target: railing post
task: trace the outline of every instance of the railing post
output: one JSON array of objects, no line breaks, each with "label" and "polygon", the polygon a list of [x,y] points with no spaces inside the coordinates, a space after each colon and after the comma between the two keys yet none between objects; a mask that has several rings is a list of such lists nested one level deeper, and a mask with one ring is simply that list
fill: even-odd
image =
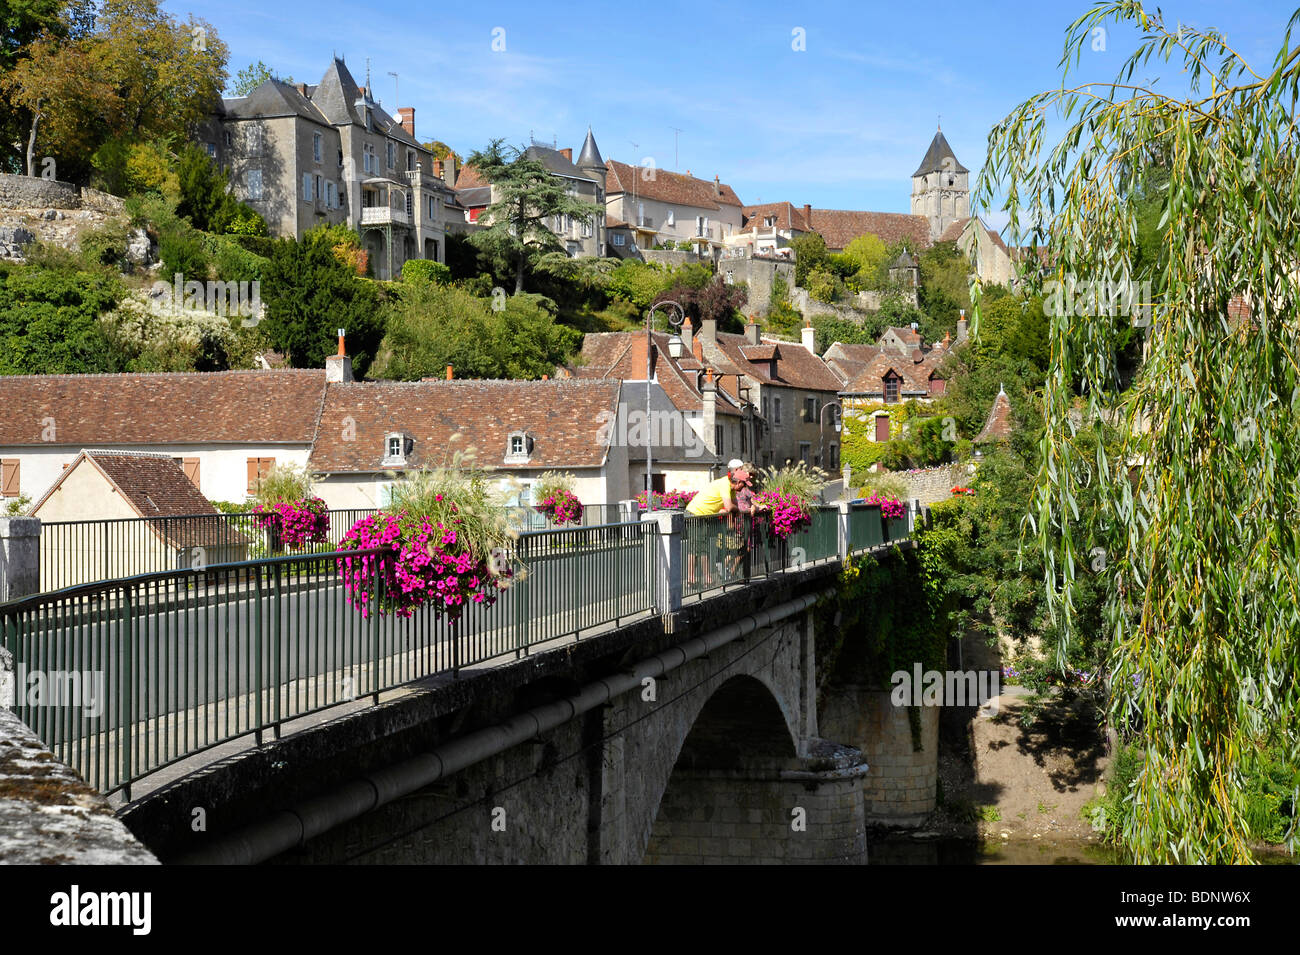
[{"label": "railing post", "polygon": [[0,517],[0,602],[15,600],[40,592],[40,534],[41,522],[39,518],[19,517]]},{"label": "railing post", "polygon": [[659,510],[640,515],[642,522],[656,524],[658,528],[657,540],[658,550],[655,569],[657,600],[656,611],[663,616],[680,611],[683,596],[685,517],[684,512]]},{"label": "railing post", "polygon": [[841,501],[837,503],[836,521],[837,525],[838,555],[841,562],[847,561],[850,551],[850,526],[849,522],[850,506],[849,501]]}]

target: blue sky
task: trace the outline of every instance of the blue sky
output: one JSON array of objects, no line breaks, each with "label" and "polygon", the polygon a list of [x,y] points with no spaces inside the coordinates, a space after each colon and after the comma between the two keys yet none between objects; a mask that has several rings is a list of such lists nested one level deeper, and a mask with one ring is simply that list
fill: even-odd
[{"label": "blue sky", "polygon": [[[443,139],[464,156],[496,137],[523,144],[530,136],[579,149],[589,123],[604,157],[633,163],[651,157],[657,166],[730,182],[745,203],[784,200],[821,207],[908,212],[911,176],[933,135],[938,119],[959,160],[976,173],[983,164],[989,128],[1029,95],[1060,86],[1064,28],[1091,5],[1087,2],[847,3],[688,2],[576,4],[554,2],[353,4],[285,0],[272,4],[247,0],[168,0],[167,9],[182,18],[189,12],[209,21],[231,48],[230,73],[258,59],[298,81],[318,83],[333,53],[341,54],[361,84],[369,56],[375,93],[385,107],[415,106],[418,137]],[[1294,7],[1276,0],[1175,0],[1162,4],[1167,20],[1218,28],[1257,69],[1272,61]],[[1134,35],[1109,31],[1105,51],[1086,51],[1078,79],[1110,80],[1134,42]],[[399,73],[401,103],[397,103],[391,71]],[[1166,78],[1153,62],[1148,75]],[[1006,217],[986,217],[998,228]],[[795,50],[798,29],[805,49]]]}]

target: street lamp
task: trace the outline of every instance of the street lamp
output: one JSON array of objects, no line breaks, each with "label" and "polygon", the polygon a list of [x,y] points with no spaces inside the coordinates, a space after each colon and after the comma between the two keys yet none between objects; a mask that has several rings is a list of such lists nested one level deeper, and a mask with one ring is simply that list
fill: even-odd
[{"label": "street lamp", "polygon": [[653,343],[652,336],[654,314],[661,306],[670,306],[675,312],[667,316],[667,320],[673,329],[673,337],[679,339],[675,332],[684,324],[686,315],[683,308],[678,302],[669,300],[652,305],[647,315],[646,328],[646,350],[647,354],[646,373],[646,382],[645,423],[647,435],[646,440],[646,472],[645,483],[647,498],[647,511],[653,511],[652,453],[653,435],[650,412]]},{"label": "street lamp", "polygon": [[842,405],[838,402],[830,401],[823,404],[819,413],[819,454],[823,462],[826,462],[824,433],[825,429],[825,411],[829,408],[837,409],[834,424],[837,433],[842,432]]}]

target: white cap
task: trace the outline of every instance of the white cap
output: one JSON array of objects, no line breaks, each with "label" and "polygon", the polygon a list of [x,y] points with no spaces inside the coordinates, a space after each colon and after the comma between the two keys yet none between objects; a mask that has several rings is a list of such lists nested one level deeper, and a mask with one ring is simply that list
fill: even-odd
[{"label": "white cap", "polygon": [[734,470],[743,468],[744,464],[742,460],[737,458],[733,458],[728,463],[728,470]]}]

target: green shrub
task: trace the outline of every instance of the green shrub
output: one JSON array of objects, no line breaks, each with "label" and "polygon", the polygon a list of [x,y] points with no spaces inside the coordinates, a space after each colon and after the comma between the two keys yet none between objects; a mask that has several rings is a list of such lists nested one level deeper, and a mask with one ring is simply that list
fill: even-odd
[{"label": "green shrub", "polygon": [[451,271],[449,267],[436,261],[419,259],[411,259],[404,263],[401,270],[401,277],[403,281],[419,281],[432,282],[439,285],[449,285],[451,280]]},{"label": "green shrub", "polygon": [[82,261],[87,268],[107,267],[129,272],[129,264],[127,258],[128,229],[125,223],[110,220],[99,227],[80,236],[79,244]]},{"label": "green shrub", "polygon": [[208,278],[210,263],[202,234],[191,230],[176,229],[164,232],[159,238],[159,254],[163,267],[162,274],[167,277],[180,273],[186,281],[195,280],[202,281]]}]

